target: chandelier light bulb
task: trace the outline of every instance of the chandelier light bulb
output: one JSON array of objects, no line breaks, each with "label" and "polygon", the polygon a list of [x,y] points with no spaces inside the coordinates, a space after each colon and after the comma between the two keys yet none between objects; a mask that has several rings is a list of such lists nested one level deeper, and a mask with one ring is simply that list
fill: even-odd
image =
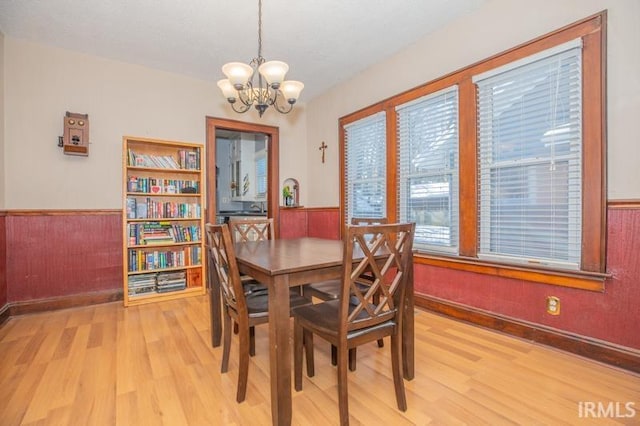
[{"label": "chandelier light bulb", "polygon": [[299,81],[290,80],[288,81],[284,81],[280,87],[280,89],[285,98],[290,104],[294,104],[297,100],[300,94],[304,87],[303,83]]},{"label": "chandelier light bulb", "polygon": [[275,89],[279,88],[284,79],[289,67],[285,62],[279,61],[268,61],[259,66],[258,70],[261,75],[266,79],[268,85]]},{"label": "chandelier light bulb", "polygon": [[240,90],[245,87],[247,83],[253,74],[253,68],[249,65],[244,63],[238,62],[231,62],[222,66],[222,71],[236,90]]},{"label": "chandelier light bulb", "polygon": [[237,91],[236,90],[228,79],[222,79],[217,82],[218,86],[222,92],[226,99],[227,98],[231,103],[231,100],[235,101],[237,95]]}]

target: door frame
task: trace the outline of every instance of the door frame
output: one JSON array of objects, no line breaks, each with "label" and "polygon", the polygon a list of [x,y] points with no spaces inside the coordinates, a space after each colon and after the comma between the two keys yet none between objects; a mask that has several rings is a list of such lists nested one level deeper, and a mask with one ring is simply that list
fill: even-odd
[{"label": "door frame", "polygon": [[274,237],[279,237],[279,133],[278,127],[240,121],[206,116],[206,168],[205,172],[206,188],[206,222],[211,223],[216,223],[216,177],[215,173],[216,161],[216,129],[233,131],[266,134],[268,139],[267,150],[267,183],[268,187],[267,198],[267,214],[274,219]]}]

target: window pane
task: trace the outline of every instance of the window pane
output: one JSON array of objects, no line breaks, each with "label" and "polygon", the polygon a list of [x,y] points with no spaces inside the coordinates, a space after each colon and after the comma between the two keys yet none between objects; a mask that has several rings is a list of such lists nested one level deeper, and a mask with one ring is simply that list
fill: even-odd
[{"label": "window pane", "polygon": [[458,98],[457,85],[443,91],[432,94],[398,107],[399,171],[400,181],[399,204],[399,216],[401,221],[416,222],[414,247],[438,251],[457,252],[458,242]]},{"label": "window pane", "polygon": [[480,255],[518,262],[531,262],[571,268],[579,268],[581,249],[581,68],[580,47],[566,50],[478,81],[478,109],[480,196],[479,214],[480,218]]},{"label": "window pane", "polygon": [[346,159],[345,164],[345,183],[346,223],[349,223],[352,217],[386,217],[386,125],[384,113],[379,113],[345,126]]}]

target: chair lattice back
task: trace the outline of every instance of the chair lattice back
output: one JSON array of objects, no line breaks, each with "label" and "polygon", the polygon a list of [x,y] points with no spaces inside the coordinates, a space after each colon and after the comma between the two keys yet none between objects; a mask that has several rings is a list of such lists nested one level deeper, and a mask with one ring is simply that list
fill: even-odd
[{"label": "chair lattice back", "polygon": [[228,307],[241,314],[246,310],[246,301],[236,260],[233,244],[228,226],[225,224],[220,225],[206,224],[205,228],[206,230],[207,246],[212,266],[220,287],[224,303]]},{"label": "chair lattice back", "polygon": [[415,223],[355,226],[347,226],[344,241],[344,268],[341,301],[341,333],[372,326],[389,320],[402,312],[405,288],[407,281],[411,275],[410,271],[413,266],[412,257],[412,250],[415,227]]},{"label": "chair lattice back", "polygon": [[[367,217],[352,217],[351,220],[351,224],[360,226],[365,225],[369,225],[388,224],[388,219],[385,217],[381,218]],[[367,236],[367,238],[371,238],[374,236]]]},{"label": "chair lattice back", "polygon": [[273,238],[273,218],[247,219],[239,219],[229,218],[229,226],[233,235],[234,241],[239,242],[256,241],[269,240]]},{"label": "chair lattice back", "polygon": [[382,218],[364,217],[354,217],[352,218],[351,219],[351,224],[354,225],[369,225],[384,224],[388,224],[388,220],[386,217]]}]

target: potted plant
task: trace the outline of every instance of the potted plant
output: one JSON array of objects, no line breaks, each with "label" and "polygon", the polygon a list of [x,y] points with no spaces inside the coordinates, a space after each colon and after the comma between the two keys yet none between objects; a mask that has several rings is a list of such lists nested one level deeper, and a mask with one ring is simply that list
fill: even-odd
[{"label": "potted plant", "polygon": [[293,204],[293,194],[291,190],[290,186],[286,185],[287,186],[284,186],[282,191],[284,203],[285,206],[292,206]]}]

